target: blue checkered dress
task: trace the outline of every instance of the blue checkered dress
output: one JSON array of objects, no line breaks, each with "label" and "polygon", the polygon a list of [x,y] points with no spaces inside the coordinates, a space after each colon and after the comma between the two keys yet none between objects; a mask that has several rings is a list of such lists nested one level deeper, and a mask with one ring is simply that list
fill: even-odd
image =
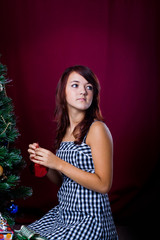
[{"label": "blue checkered dress", "polygon": [[[109,200],[107,194],[101,194],[88,189],[80,185],[74,181],[64,175],[63,176],[63,183],[58,193],[59,205],[50,210],[50,211],[39,220],[29,225],[29,227],[48,239],[57,240],[117,240],[118,238],[114,222],[112,216]],[[91,152],[91,148],[83,141],[81,145],[77,145],[73,142],[62,142],[58,151],[56,155],[60,158],[69,163],[87,172],[94,173],[94,166]]]}]

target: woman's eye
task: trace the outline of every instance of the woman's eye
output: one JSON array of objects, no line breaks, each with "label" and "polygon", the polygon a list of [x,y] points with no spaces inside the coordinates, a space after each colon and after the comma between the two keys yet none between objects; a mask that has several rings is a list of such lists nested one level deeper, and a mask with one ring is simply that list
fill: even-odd
[{"label": "woman's eye", "polygon": [[92,85],[88,85],[87,88],[89,90],[93,90],[93,86]]},{"label": "woman's eye", "polygon": [[71,85],[73,88],[77,88],[78,86],[78,84],[73,84]]}]

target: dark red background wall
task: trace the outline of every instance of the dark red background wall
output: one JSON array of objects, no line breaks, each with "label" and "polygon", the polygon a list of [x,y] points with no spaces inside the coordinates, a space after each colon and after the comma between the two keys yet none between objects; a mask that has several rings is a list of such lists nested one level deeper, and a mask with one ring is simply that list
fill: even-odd
[{"label": "dark red background wall", "polygon": [[158,206],[157,191],[159,187],[159,109],[159,73],[158,69],[159,47],[159,19],[158,14],[159,10],[158,1],[154,1],[90,0],[73,1],[57,0],[16,0],[12,1],[6,0],[0,0],[0,44],[1,62],[7,65],[9,78],[14,80],[7,89],[8,95],[13,98],[17,120],[17,126],[21,134],[18,144],[28,165],[23,172],[21,177],[23,185],[32,186],[34,192],[32,197],[18,203],[20,207],[29,209],[36,208],[45,211],[56,204],[57,200],[56,195],[58,189],[46,179],[38,179],[33,176],[28,168],[30,164],[27,151],[28,144],[37,141],[41,146],[51,150],[53,145],[55,125],[53,121],[53,115],[55,103],[55,89],[60,76],[66,67],[77,64],[87,65],[94,71],[100,80],[101,88],[101,108],[107,124],[112,133],[114,141],[114,175],[113,184],[110,194],[110,199],[113,213],[117,222],[125,222],[135,218],[142,219],[146,216],[155,214]]}]

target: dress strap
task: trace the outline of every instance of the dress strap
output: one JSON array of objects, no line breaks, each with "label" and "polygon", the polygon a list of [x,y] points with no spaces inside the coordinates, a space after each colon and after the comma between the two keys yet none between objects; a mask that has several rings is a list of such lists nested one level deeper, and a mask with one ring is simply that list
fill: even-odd
[{"label": "dress strap", "polygon": [[[83,139],[82,143],[86,143],[86,140],[87,134],[86,134]],[[88,131],[87,132],[88,134]]]}]

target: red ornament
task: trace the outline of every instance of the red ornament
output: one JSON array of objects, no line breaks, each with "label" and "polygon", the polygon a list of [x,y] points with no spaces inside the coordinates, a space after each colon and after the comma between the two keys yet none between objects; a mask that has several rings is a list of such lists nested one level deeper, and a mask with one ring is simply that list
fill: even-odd
[{"label": "red ornament", "polygon": [[[34,166],[34,172],[36,177],[44,177],[47,173],[47,168],[39,164],[35,163]],[[38,142],[36,148],[40,147],[39,146]]]}]

